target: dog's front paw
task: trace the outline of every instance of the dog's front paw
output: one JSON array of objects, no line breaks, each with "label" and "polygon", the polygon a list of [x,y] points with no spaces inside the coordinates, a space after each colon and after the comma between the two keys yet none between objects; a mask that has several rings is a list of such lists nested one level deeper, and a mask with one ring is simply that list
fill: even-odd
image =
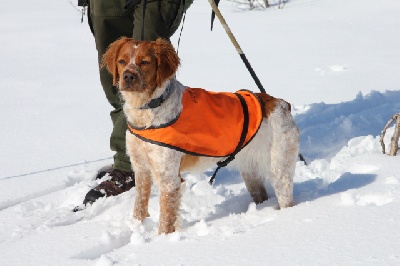
[{"label": "dog's front paw", "polygon": [[143,210],[142,208],[137,208],[135,205],[134,215],[133,213],[133,218],[138,220],[142,222],[145,218],[150,217],[150,215],[147,210]]},{"label": "dog's front paw", "polygon": [[175,222],[162,222],[160,221],[159,225],[158,234],[168,234],[172,233],[176,231],[175,224]]}]

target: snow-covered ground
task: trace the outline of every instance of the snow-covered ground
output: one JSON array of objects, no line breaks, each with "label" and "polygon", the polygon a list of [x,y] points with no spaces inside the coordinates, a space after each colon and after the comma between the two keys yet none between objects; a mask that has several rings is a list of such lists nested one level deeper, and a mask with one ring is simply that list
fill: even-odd
[{"label": "snow-covered ground", "polygon": [[[153,189],[150,204],[150,217],[142,224],[132,220],[134,189],[119,196],[100,200],[86,210],[72,214],[71,209],[82,202],[85,193],[100,181],[93,180],[97,168],[112,162],[108,142],[111,125],[108,113],[111,109],[105,99],[98,79],[97,58],[93,39],[86,23],[80,24],[80,13],[71,4],[72,0],[22,0],[0,2],[0,87],[2,91],[0,99],[0,265],[365,265],[400,265],[400,155],[393,157],[381,154],[379,133],[391,116],[400,111],[400,2],[396,0],[291,0],[281,9],[247,11],[223,0],[219,7],[268,93],[291,102],[295,107],[295,119],[301,130],[301,151],[309,164],[297,163],[294,192],[296,207],[276,211],[277,202],[271,191],[271,199],[257,206],[253,203],[237,173],[224,169],[219,172],[215,185],[211,187],[207,182],[212,172],[186,176],[187,184],[181,208],[181,231],[168,235],[157,236],[158,210],[157,190]],[[208,1],[196,1],[188,11],[179,49],[182,65],[177,77],[182,83],[217,91],[258,90],[218,21],[210,33],[210,9]],[[394,131],[392,126],[386,133],[387,146]],[[177,45],[179,31],[171,40]]]}]

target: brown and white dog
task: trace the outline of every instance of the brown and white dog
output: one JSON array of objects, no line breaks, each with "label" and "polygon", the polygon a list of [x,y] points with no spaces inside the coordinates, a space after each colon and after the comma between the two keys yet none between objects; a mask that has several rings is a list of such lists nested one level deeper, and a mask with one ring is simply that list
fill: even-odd
[{"label": "brown and white dog", "polygon": [[[110,45],[103,57],[103,64],[113,76],[114,85],[117,85],[124,101],[124,112],[129,124],[138,128],[156,127],[174,121],[181,113],[183,106],[181,101],[184,93],[188,88],[179,83],[174,77],[180,62],[178,56],[170,43],[161,39],[150,42],[141,42],[126,38],[121,38]],[[260,203],[268,199],[264,183],[268,177],[276,194],[280,208],[293,206],[293,178],[299,143],[299,131],[293,120],[288,103],[265,94],[257,93],[263,105],[262,121],[257,134],[236,156],[231,164],[239,170],[247,188],[256,203]],[[158,230],[159,234],[174,232],[177,228],[178,220],[178,214],[184,181],[181,177],[181,173],[205,171],[226,158],[188,154],[172,148],[155,144],[144,140],[131,133],[127,132],[126,137],[127,150],[135,173],[136,185],[136,194],[133,217],[141,221],[148,217],[148,204],[153,180],[159,188],[160,212],[159,226]],[[157,99],[157,105],[151,108],[147,106],[153,99]],[[164,98],[165,92],[168,87],[168,95]],[[231,110],[225,110],[228,117]]]}]

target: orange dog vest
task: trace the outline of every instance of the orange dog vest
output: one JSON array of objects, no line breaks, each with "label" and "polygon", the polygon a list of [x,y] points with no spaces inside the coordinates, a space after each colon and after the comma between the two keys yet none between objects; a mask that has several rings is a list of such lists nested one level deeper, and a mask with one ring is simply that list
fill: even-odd
[{"label": "orange dog vest", "polygon": [[160,127],[138,128],[128,125],[130,132],[143,140],[156,144],[169,147],[189,154],[216,157],[223,157],[236,154],[242,148],[250,142],[257,132],[261,124],[263,116],[263,106],[257,96],[248,91],[239,91],[235,93],[219,93],[211,92],[198,88],[188,88],[184,91],[182,100],[183,108],[179,116],[173,121]]}]

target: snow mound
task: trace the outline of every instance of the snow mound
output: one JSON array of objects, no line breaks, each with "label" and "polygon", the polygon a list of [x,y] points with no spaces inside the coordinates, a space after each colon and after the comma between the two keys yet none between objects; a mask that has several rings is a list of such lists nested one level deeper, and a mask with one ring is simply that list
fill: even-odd
[{"label": "snow mound", "polygon": [[354,100],[337,104],[329,104],[321,103],[311,104],[306,112],[301,113],[295,116],[295,120],[301,131],[301,150],[306,159],[313,160],[317,158],[330,158],[339,151],[341,147],[346,144],[347,140],[356,136],[364,136],[370,134],[375,136],[379,135],[385,124],[394,114],[399,112],[400,108],[400,91],[388,91],[383,93],[374,91],[364,96],[360,92]]}]

